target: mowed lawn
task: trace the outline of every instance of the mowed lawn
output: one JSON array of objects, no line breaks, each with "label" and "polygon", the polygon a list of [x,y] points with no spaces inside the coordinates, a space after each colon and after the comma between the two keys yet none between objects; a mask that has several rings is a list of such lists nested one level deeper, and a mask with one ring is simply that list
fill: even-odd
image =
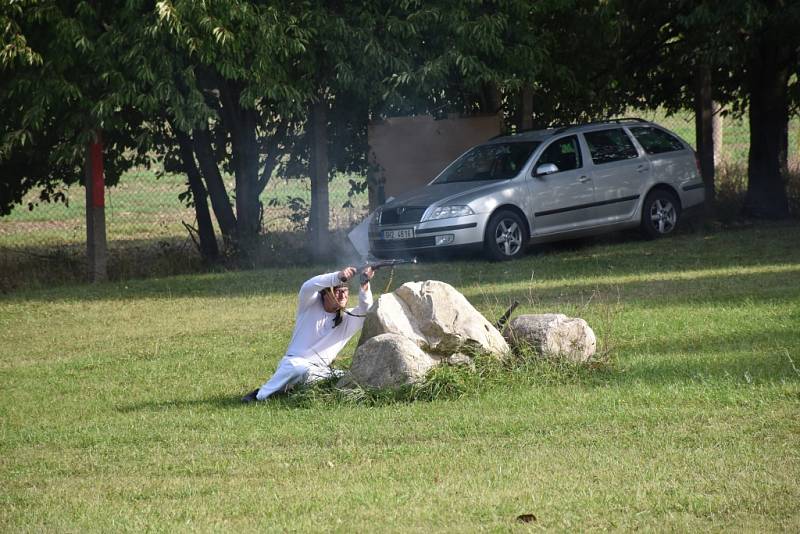
[{"label": "mowed lawn", "polygon": [[[493,321],[514,298],[522,303],[517,313],[560,312],[585,318],[594,327],[608,363],[582,373],[560,372],[557,367],[533,367],[458,398],[370,405],[319,398],[300,403],[287,399],[243,406],[237,399],[269,376],[291,335],[297,289],[304,279],[337,265],[199,275],[22,292],[0,296],[0,531],[335,531],[346,532],[586,530],[725,531],[799,531],[800,520],[800,224],[792,223],[683,234],[653,243],[627,236],[543,249],[513,263],[491,264],[477,258],[449,262],[433,261],[395,270],[392,289],[405,280],[440,279],[453,285]],[[379,294],[389,279],[382,271],[374,285]],[[520,514],[534,514],[532,522],[518,522]]]}]

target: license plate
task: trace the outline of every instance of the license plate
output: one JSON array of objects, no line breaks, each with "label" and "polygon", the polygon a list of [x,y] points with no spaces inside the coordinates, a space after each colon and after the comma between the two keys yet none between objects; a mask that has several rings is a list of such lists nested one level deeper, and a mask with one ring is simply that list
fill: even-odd
[{"label": "license plate", "polygon": [[405,228],[407,229],[384,230],[382,234],[384,240],[410,239],[414,237],[414,228]]}]

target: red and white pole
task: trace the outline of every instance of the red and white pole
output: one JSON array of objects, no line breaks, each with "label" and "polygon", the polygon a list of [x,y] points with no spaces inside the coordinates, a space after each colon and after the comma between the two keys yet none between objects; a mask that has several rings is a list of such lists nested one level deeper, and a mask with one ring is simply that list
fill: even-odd
[{"label": "red and white pole", "polygon": [[106,241],[104,189],[103,148],[102,139],[99,131],[96,131],[93,142],[90,142],[87,148],[85,171],[86,200],[87,242],[87,257],[88,277],[90,282],[99,282],[107,279],[107,245]]}]

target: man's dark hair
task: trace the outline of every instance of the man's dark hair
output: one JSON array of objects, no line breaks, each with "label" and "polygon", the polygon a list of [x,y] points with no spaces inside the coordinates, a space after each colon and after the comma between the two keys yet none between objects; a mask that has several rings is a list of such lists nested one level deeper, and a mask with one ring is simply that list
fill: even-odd
[{"label": "man's dark hair", "polygon": [[[334,290],[340,287],[350,288],[343,284],[338,286],[325,288],[319,291],[320,297],[324,303],[325,293],[329,292],[333,295]],[[333,328],[335,328],[341,324],[343,317],[343,309],[339,308],[336,312],[336,316],[333,322]]]}]

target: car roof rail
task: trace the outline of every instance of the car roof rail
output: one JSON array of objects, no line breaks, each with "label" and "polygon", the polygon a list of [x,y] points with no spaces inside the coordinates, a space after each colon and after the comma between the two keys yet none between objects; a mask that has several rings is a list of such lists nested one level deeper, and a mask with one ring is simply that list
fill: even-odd
[{"label": "car roof rail", "polygon": [[623,122],[629,121],[645,123],[649,123],[650,121],[643,119],[639,117],[624,117],[622,118],[618,118],[612,119],[608,122],[622,123]]},{"label": "car roof rail", "polygon": [[512,137],[529,132],[544,131],[551,128],[527,128],[525,129],[521,129],[516,131],[512,133],[502,133],[494,136],[488,139],[489,141],[492,140],[504,137]]},{"label": "car roof rail", "polygon": [[594,125],[614,123],[620,123],[630,121],[645,123],[651,122],[638,117],[625,117],[623,118],[615,118],[589,122],[562,126],[554,131],[553,135],[559,134],[574,128]]},{"label": "car roof rail", "polygon": [[637,117],[624,117],[622,118],[615,118],[568,125],[556,125],[544,128],[531,128],[518,130],[512,133],[499,134],[488,139],[488,140],[492,140],[504,137],[513,137],[528,132],[552,130],[550,135],[556,135],[575,128],[594,125],[614,123],[620,123],[632,121],[644,123],[648,123],[651,121]]}]

